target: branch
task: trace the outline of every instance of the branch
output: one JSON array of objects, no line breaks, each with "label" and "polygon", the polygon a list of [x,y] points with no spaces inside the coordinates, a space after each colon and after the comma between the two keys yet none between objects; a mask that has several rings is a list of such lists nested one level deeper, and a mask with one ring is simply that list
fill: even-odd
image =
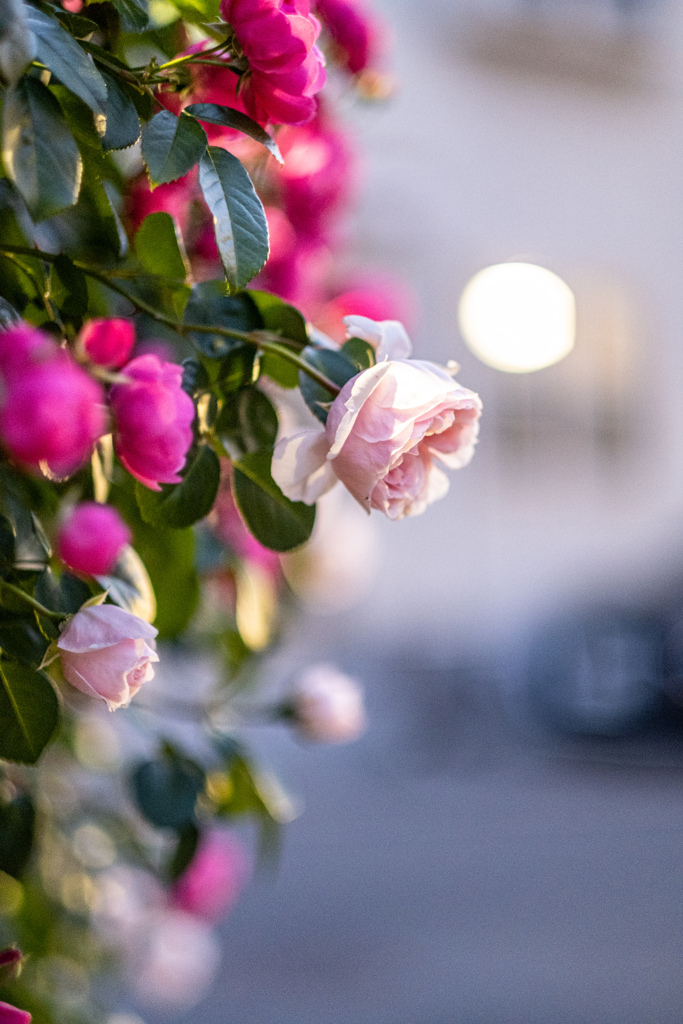
[{"label": "branch", "polygon": [[0,580],[0,586],[11,592],[32,607],[38,614],[56,621],[61,621],[66,617],[66,613],[56,612],[47,608],[20,588],[4,580]]}]

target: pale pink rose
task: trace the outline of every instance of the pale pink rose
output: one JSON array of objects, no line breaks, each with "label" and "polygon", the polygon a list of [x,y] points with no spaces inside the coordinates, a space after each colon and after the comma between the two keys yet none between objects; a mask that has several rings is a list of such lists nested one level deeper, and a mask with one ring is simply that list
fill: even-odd
[{"label": "pale pink rose", "polygon": [[181,389],[182,366],[161,361],[156,355],[148,354],[134,359],[123,368],[122,373],[129,381],[116,384],[111,388],[110,401],[115,422],[114,443],[116,451],[125,468],[138,480],[150,489],[161,490],[159,483],[180,483],[179,471],[184,467],[187,453],[192,443],[193,435],[191,426],[195,415],[193,400]]},{"label": "pale pink rose", "polygon": [[302,675],[287,702],[298,732],[305,739],[316,742],[333,743],[343,743],[355,740],[364,732],[367,726],[361,688],[356,681],[329,664],[320,664],[309,667]]},{"label": "pale pink rose", "polygon": [[60,347],[45,333],[26,324],[0,333],[0,438],[11,456],[27,466],[38,468],[42,462],[57,476],[67,476],[80,467],[89,457],[95,442],[105,429],[104,395],[101,386],[73,361],[68,352]]},{"label": "pale pink rose", "polygon": [[0,1002],[0,1024],[31,1024],[32,1018],[31,1014],[4,1002]]},{"label": "pale pink rose", "polygon": [[339,479],[367,512],[376,508],[392,520],[422,513],[429,504],[445,495],[450,484],[440,465],[453,470],[466,466],[471,460],[478,433],[481,402],[478,395],[457,383],[444,369],[432,363],[407,359],[411,346],[402,325],[391,321],[378,324],[360,317],[345,318],[350,333],[373,342],[381,362],[350,379],[332,403],[324,429],[307,429],[280,440],[276,446],[272,463],[273,478],[288,498],[312,504]]},{"label": "pale pink rose", "polygon": [[82,502],[75,506],[61,524],[56,539],[57,555],[74,571],[94,576],[108,574],[114,566],[123,549],[131,540],[131,533],[115,508],[94,502]]},{"label": "pale pink rose", "polygon": [[100,698],[107,703],[109,710],[127,706],[143,684],[154,677],[153,663],[159,660],[155,650],[156,629],[140,618],[114,605],[105,604],[82,609],[75,614],[57,641],[63,673],[68,682],[87,695]]},{"label": "pale pink rose", "polygon": [[215,830],[203,838],[198,850],[189,866],[173,887],[172,896],[173,905],[179,909],[210,921],[217,921],[234,905],[250,875],[250,862],[246,851],[241,843],[229,833]]},{"label": "pale pink rose", "polygon": [[135,328],[130,320],[114,318],[96,318],[88,321],[81,330],[78,340],[89,359],[95,364],[106,367],[120,368],[128,360],[135,341]]}]

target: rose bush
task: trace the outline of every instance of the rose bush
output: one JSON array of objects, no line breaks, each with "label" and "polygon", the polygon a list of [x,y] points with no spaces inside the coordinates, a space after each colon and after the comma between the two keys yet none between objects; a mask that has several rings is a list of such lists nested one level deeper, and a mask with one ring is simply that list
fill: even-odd
[{"label": "rose bush", "polygon": [[103,699],[111,711],[127,706],[143,684],[154,677],[153,663],[158,662],[154,640],[158,631],[148,623],[121,608],[111,605],[100,605],[83,609],[76,614],[61,634],[57,642],[62,671],[68,682],[85,694]]}]

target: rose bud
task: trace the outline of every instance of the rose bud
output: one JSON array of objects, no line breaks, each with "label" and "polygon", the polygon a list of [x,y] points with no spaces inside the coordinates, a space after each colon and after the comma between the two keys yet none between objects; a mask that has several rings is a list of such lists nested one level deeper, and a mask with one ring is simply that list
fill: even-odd
[{"label": "rose bud", "polygon": [[179,909],[208,920],[219,920],[234,904],[247,881],[251,872],[249,858],[243,846],[236,838],[225,832],[214,831],[202,839],[192,862],[174,886],[172,896],[173,905]]},{"label": "rose bud", "polygon": [[355,0],[317,0],[316,9],[323,21],[335,46],[335,55],[351,74],[357,74],[363,71],[373,63],[387,36],[387,31],[371,14],[365,5]]},{"label": "rose bud", "polygon": [[4,1002],[0,1002],[0,1024],[31,1024],[32,1018],[31,1014]]},{"label": "rose bud", "polygon": [[300,678],[285,706],[287,715],[292,719],[300,735],[309,741],[329,743],[343,743],[355,740],[364,732],[367,726],[363,702],[362,690],[357,682],[329,664],[320,664],[309,667]]},{"label": "rose bud", "polygon": [[81,466],[89,456],[96,440],[105,430],[104,396],[101,387],[43,332],[27,326],[22,326],[0,334],[0,437],[11,456],[28,466],[38,468],[42,462],[57,476],[67,476]]},{"label": "rose bud", "polygon": [[56,541],[57,554],[68,567],[77,572],[93,576],[110,574],[123,549],[131,540],[131,533],[114,507],[89,501],[78,504],[73,508],[59,528]]},{"label": "rose bud", "polygon": [[360,317],[345,318],[350,330],[374,344],[380,363],[349,379],[331,405],[325,429],[307,429],[278,441],[272,463],[272,476],[288,498],[312,504],[339,479],[367,512],[376,508],[392,520],[422,513],[429,504],[447,494],[450,482],[439,466],[458,470],[471,461],[478,433],[481,402],[477,394],[455,382],[446,370],[434,364],[405,358],[411,351],[410,341],[401,324],[390,321],[378,324]]},{"label": "rose bud", "polygon": [[127,705],[143,684],[154,677],[153,663],[158,662],[154,640],[158,631],[142,619],[114,605],[100,605],[82,609],[74,615],[57,641],[63,673],[68,682],[85,694],[104,700],[112,711]]},{"label": "rose bud", "polygon": [[23,961],[23,956],[20,950],[16,948],[6,948],[0,952],[0,986],[7,984],[16,979],[20,974]]},{"label": "rose bud", "polygon": [[81,330],[78,341],[88,357],[92,362],[103,367],[120,368],[128,360],[135,341],[135,330],[133,325],[129,320],[121,319],[103,319],[99,318],[88,321]]},{"label": "rose bud", "polygon": [[186,456],[194,438],[191,427],[196,411],[192,400],[181,388],[183,368],[176,364],[162,361],[156,355],[148,354],[134,359],[123,368],[122,372],[129,382],[116,384],[111,388],[110,401],[115,421],[114,440],[115,449],[123,465],[133,476],[150,489],[160,490],[160,483],[178,483],[182,480],[178,474],[185,464]]}]

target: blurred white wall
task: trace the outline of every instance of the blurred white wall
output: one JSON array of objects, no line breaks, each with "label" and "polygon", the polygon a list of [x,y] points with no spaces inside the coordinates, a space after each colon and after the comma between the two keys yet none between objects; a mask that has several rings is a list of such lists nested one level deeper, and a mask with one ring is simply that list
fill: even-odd
[{"label": "blurred white wall", "polygon": [[[420,517],[394,524],[376,518],[384,557],[374,588],[347,623],[378,651],[397,643],[423,644],[446,655],[464,646],[485,647],[556,607],[600,595],[646,599],[683,576],[683,7],[663,0],[630,19],[622,19],[607,0],[519,0],[385,0],[384,9],[397,34],[395,65],[401,91],[387,106],[352,111],[367,157],[367,181],[355,222],[358,256],[367,266],[386,265],[413,282],[423,307],[415,344],[420,357],[461,362],[461,382],[481,392],[485,409],[478,452],[471,467],[452,475],[451,494]],[[523,377],[487,369],[468,352],[457,329],[456,302],[468,279],[483,266],[511,259],[540,263],[561,275],[576,292],[579,324],[576,350],[561,364]]]}]

